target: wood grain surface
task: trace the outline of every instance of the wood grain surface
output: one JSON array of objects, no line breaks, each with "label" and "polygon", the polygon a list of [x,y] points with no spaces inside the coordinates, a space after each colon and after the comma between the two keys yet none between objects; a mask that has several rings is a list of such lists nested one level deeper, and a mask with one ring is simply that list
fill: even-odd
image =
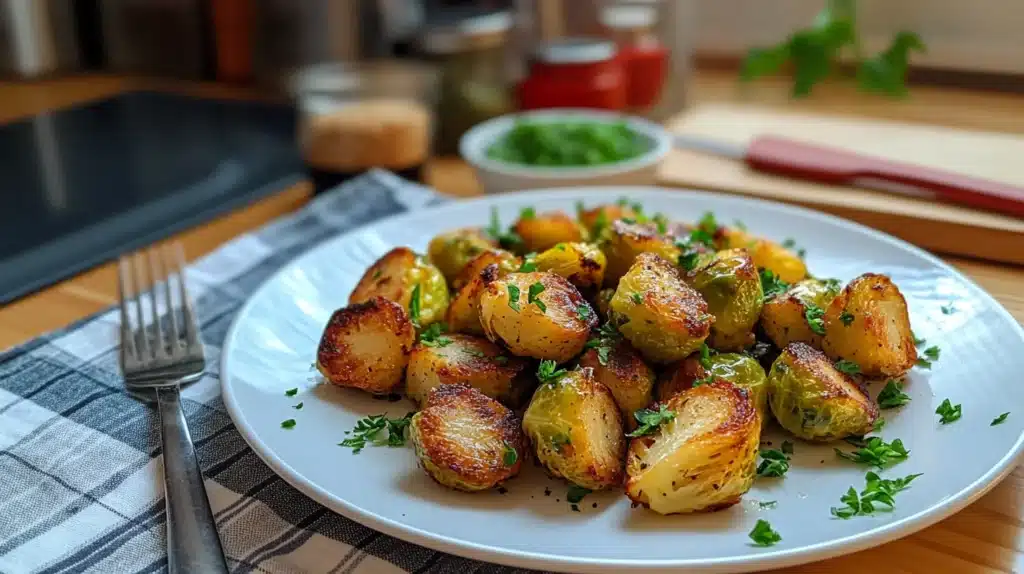
[{"label": "wood grain surface", "polygon": [[[963,574],[1024,571],[1024,473],[1019,466],[1006,480],[961,512],[912,536],[857,553],[779,572],[857,574],[872,572],[884,573]],[[690,99],[695,102],[744,101],[780,109],[929,123],[946,126],[1024,134],[1024,99],[1011,95],[917,87],[911,98],[899,101],[859,94],[850,86],[835,84],[823,86],[812,98],[799,102],[788,101],[786,82],[769,80],[744,89],[738,87],[732,74],[699,71],[690,81]],[[0,350],[113,305],[116,299],[115,267],[109,263],[20,300],[0,310]],[[0,123],[140,87],[164,89],[221,97],[252,97],[248,91],[217,86],[145,81],[114,77],[87,76],[26,83],[0,83]],[[309,185],[302,184],[171,238],[183,243],[190,260],[216,249],[221,243],[302,206],[309,196]],[[1018,320],[1024,322],[1024,268],[959,258],[945,258],[998,299]],[[427,180],[439,190],[458,196],[472,196],[481,193],[470,169],[457,159],[436,159],[428,165]],[[950,464],[955,464],[955,453],[951,453]]]}]

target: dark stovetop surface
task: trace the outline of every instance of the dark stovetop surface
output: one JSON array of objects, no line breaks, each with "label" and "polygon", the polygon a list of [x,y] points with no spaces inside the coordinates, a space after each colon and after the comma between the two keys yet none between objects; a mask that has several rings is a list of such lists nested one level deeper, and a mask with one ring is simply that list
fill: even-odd
[{"label": "dark stovetop surface", "polygon": [[250,102],[210,100],[160,93],[137,92],[0,126],[0,304],[208,219],[278,190],[303,176],[301,160],[295,144],[295,111],[289,106]]}]

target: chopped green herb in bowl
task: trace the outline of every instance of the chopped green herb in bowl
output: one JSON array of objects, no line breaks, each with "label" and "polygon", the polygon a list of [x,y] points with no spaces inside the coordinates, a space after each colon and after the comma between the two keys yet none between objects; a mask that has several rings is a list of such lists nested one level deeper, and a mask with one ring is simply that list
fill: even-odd
[{"label": "chopped green herb in bowl", "polygon": [[636,158],[648,151],[652,147],[649,139],[631,129],[625,122],[573,121],[542,121],[518,120],[511,130],[487,148],[486,154],[488,158],[509,163],[539,166],[584,166],[614,163]]}]

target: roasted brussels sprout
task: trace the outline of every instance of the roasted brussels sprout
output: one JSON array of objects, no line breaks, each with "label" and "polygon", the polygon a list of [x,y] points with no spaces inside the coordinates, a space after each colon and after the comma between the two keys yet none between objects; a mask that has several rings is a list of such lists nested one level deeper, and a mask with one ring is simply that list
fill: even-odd
[{"label": "roasted brussels sprout", "polygon": [[664,372],[659,379],[657,393],[658,400],[664,402],[680,392],[690,389],[699,382],[698,386],[717,379],[726,381],[748,391],[757,410],[763,421],[768,421],[767,402],[767,380],[766,373],[757,360],[744,354],[736,353],[710,354],[702,359],[696,354],[673,366]]},{"label": "roasted brussels sprout", "polygon": [[662,405],[675,416],[663,423],[651,434],[634,438],[630,441],[626,466],[626,493],[630,499],[660,514],[686,513],[719,510],[737,503],[750,488],[754,480],[760,433],[759,417],[748,393],[727,382],[713,382],[684,391],[650,409],[659,410]]},{"label": "roasted brussels sprout", "polygon": [[615,320],[621,322],[619,329],[623,336],[650,361],[665,363],[681,360],[700,347],[709,334],[715,318],[708,312],[708,306],[699,293],[685,283],[674,265],[652,253],[641,253],[619,283],[610,305]]},{"label": "roasted brussels sprout", "polygon": [[[822,314],[839,292],[839,287],[835,282],[823,281],[816,279],[805,279],[790,286],[788,290],[765,302],[761,315],[761,327],[776,346],[783,348],[792,342],[805,342],[816,348],[821,348],[824,329]],[[821,333],[816,332],[809,322],[808,317],[815,322],[816,327]]]},{"label": "roasted brussels sprout", "polygon": [[449,303],[449,295],[447,285],[441,272],[435,267],[406,247],[397,247],[388,252],[368,268],[349,297],[349,304],[361,303],[375,296],[380,296],[398,303],[410,314],[410,318],[421,328],[443,319]]},{"label": "roasted brussels sprout", "polygon": [[500,347],[483,338],[457,334],[443,334],[430,341],[417,343],[410,354],[406,378],[406,395],[421,405],[425,404],[430,390],[444,384],[466,383],[478,390],[512,408],[517,408],[525,404],[536,383],[526,360],[511,356]]},{"label": "roasted brussels sprout", "polygon": [[896,285],[887,276],[869,273],[852,280],[829,305],[824,316],[825,336],[822,343],[823,350],[833,359],[844,359],[856,363],[863,375],[870,378],[899,377],[912,368],[918,359],[906,301]]},{"label": "roasted brussels sprout", "polygon": [[606,288],[598,292],[594,299],[594,306],[602,320],[607,321],[610,316],[610,304],[616,290],[612,288]]},{"label": "roasted brussels sprout", "polygon": [[718,252],[713,260],[687,274],[688,281],[704,298],[711,314],[715,317],[708,343],[714,349],[726,351],[742,350],[754,342],[753,329],[757,322],[763,306],[763,294],[759,273],[746,249],[729,249]]},{"label": "roasted brussels sprout", "polygon": [[528,273],[512,273],[488,283],[480,297],[480,315],[485,334],[491,341],[503,344],[515,355],[565,362],[580,353],[587,341],[590,329],[598,324],[596,314],[576,288],[564,278],[549,272],[532,272]]},{"label": "roasted brussels sprout", "polygon": [[651,401],[655,377],[653,369],[644,362],[641,355],[625,341],[619,341],[606,348],[591,348],[579,358],[579,367],[591,368],[597,381],[610,389],[623,415],[624,425],[631,430],[635,427],[634,412],[647,406]]},{"label": "roasted brussels sprout", "polygon": [[777,421],[795,436],[812,441],[829,441],[870,433],[878,415],[877,407],[860,384],[848,375],[839,371],[823,353],[804,343],[796,342],[787,346],[773,365],[768,376],[769,405]]},{"label": "roasted brussels sprout", "polygon": [[316,367],[326,380],[338,386],[358,388],[374,394],[388,394],[401,384],[415,338],[415,331],[405,311],[398,304],[383,297],[378,296],[333,312],[322,334],[317,353]]},{"label": "roasted brussels sprout", "polygon": [[604,231],[599,239],[599,246],[607,258],[607,264],[604,281],[605,286],[614,287],[632,266],[640,253],[652,253],[658,255],[667,261],[676,264],[681,252],[670,237],[658,233],[656,224],[650,223],[629,223],[620,220],[612,222]]},{"label": "roasted brussels sprout", "polygon": [[579,243],[561,243],[537,255],[534,261],[538,271],[549,271],[567,279],[582,293],[586,294],[595,292],[602,284],[606,262],[604,254],[593,244]]},{"label": "roasted brussels sprout", "polygon": [[446,384],[431,390],[425,408],[413,416],[409,426],[409,436],[422,468],[440,484],[454,489],[473,492],[491,488],[519,473],[527,446],[518,417],[505,406],[466,384]]},{"label": "roasted brussels sprout", "polygon": [[551,474],[592,490],[611,488],[622,484],[623,470],[623,457],[626,445],[620,411],[610,390],[595,380],[591,370],[584,368],[569,372],[556,381],[542,383],[534,393],[523,419],[523,428],[533,444],[538,460]]},{"label": "roasted brussels sprout", "polygon": [[446,314],[446,322],[450,331],[460,333],[483,335],[484,329],[481,321],[480,306],[481,295],[489,283],[496,280],[500,276],[499,266],[495,263],[491,263],[483,268],[477,275],[468,279],[467,283],[458,290],[451,301]]},{"label": "roasted brussels sprout", "polygon": [[579,221],[587,230],[590,234],[592,238],[598,237],[602,231],[614,221],[625,218],[636,218],[637,214],[630,206],[621,204],[605,204],[588,209],[578,211],[578,217]]},{"label": "roasted brussels sprout", "polygon": [[545,251],[560,243],[582,242],[588,239],[588,235],[582,226],[564,212],[552,212],[535,214],[530,210],[524,210],[513,227],[514,232],[521,238],[523,243],[522,248],[524,253]]},{"label": "roasted brussels sprout", "polygon": [[488,265],[497,264],[498,275],[519,270],[522,262],[521,258],[508,251],[500,249],[490,249],[482,252],[470,261],[466,265],[456,278],[451,283],[452,290],[457,291],[481,274]]},{"label": "roasted brussels sprout", "polygon": [[788,283],[794,283],[803,279],[808,275],[806,265],[799,255],[770,240],[754,237],[742,230],[722,227],[716,237],[716,242],[721,249],[732,248],[747,248],[751,254],[753,260],[756,267],[770,270],[780,278]]},{"label": "roasted brussels sprout", "polygon": [[432,239],[428,245],[428,257],[431,263],[439,269],[449,283],[453,282],[468,263],[483,252],[497,247],[496,243],[479,228],[468,227],[453,230],[438,235]]}]

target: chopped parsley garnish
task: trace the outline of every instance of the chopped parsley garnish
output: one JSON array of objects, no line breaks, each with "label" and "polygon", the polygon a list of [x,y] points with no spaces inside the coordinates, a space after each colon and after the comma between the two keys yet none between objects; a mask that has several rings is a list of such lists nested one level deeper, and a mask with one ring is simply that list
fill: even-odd
[{"label": "chopped parsley garnish", "polygon": [[773,449],[765,449],[760,451],[762,459],[756,470],[757,476],[768,477],[783,477],[788,471],[790,467],[789,459],[782,451]]},{"label": "chopped parsley garnish", "polygon": [[567,434],[559,434],[551,437],[551,442],[552,446],[556,452],[561,453],[564,446],[571,444],[571,437]]},{"label": "chopped parsley garnish", "polygon": [[914,341],[915,346],[919,346],[925,344],[926,340],[927,339],[919,338],[912,332],[912,336]]},{"label": "chopped parsley garnish", "polygon": [[792,238],[786,238],[782,243],[782,247],[794,251],[802,260],[806,254],[806,249],[798,247],[796,241]]},{"label": "chopped parsley garnish", "polygon": [[855,319],[854,315],[844,310],[839,317],[840,320],[844,326],[849,326]]},{"label": "chopped parsley garnish", "polygon": [[746,225],[740,220],[736,219],[733,223],[734,227],[744,232],[748,231],[748,229]]},{"label": "chopped parsley garnish", "polygon": [[673,411],[668,410],[665,405],[659,405],[657,410],[644,408],[634,412],[634,417],[639,424],[635,430],[627,434],[628,437],[637,437],[651,434],[664,423],[668,422],[674,419],[676,415]]},{"label": "chopped parsley garnish", "polygon": [[903,383],[893,379],[889,379],[877,398],[878,405],[882,409],[887,409],[896,408],[904,405],[910,401],[911,397],[902,391],[903,387]]},{"label": "chopped parsley garnish", "polygon": [[755,546],[760,546],[765,547],[772,546],[782,540],[781,535],[771,527],[770,523],[760,518],[749,534],[750,539],[752,540]]},{"label": "chopped parsley garnish", "polygon": [[805,319],[811,331],[819,335],[825,335],[824,318],[824,310],[813,303],[808,302],[804,312]]},{"label": "chopped parsley garnish", "polygon": [[[368,443],[380,446],[385,444],[390,447],[396,447],[405,445],[405,430],[409,426],[412,416],[416,413],[411,412],[399,419],[389,419],[386,414],[372,415],[358,421],[353,430],[344,433],[352,435],[337,444],[341,446],[353,448],[353,454],[358,454]],[[386,431],[386,436],[381,435]]]},{"label": "chopped parsley garnish", "polygon": [[781,279],[773,272],[769,269],[762,269],[760,272],[760,279],[765,300],[770,299],[785,292],[789,288],[789,284]]},{"label": "chopped parsley garnish", "polygon": [[510,359],[506,356],[502,355],[497,355],[492,358],[494,361],[500,365],[504,365],[508,363]]},{"label": "chopped parsley garnish", "polygon": [[527,272],[533,272],[537,271],[537,266],[535,260],[538,253],[532,252],[525,255],[523,261],[519,267],[518,272],[526,273]]},{"label": "chopped parsley garnish", "polygon": [[378,268],[379,269],[376,269],[372,275],[372,279],[375,280],[379,279],[382,275],[382,269]]},{"label": "chopped parsley garnish", "polygon": [[948,424],[961,418],[962,413],[961,410],[962,404],[952,405],[949,399],[947,397],[934,412],[939,415],[941,424]]},{"label": "chopped parsley garnish", "polygon": [[545,290],[545,286],[539,281],[530,285],[528,291],[528,304],[533,304],[537,306],[542,313],[546,312],[546,304],[539,299],[539,295]]},{"label": "chopped parsley garnish", "polygon": [[837,448],[834,449],[838,456],[859,464],[867,464],[882,468],[892,463],[907,459],[909,452],[899,438],[887,444],[881,437],[868,437],[864,439],[851,439],[847,442],[862,446],[853,452],[845,452]]},{"label": "chopped parsley garnish", "polygon": [[616,204],[621,207],[625,207],[629,205],[629,199],[625,196],[621,196],[616,200]]},{"label": "chopped parsley garnish", "polygon": [[614,324],[609,321],[600,326],[597,331],[597,336],[590,338],[586,344],[586,348],[595,348],[597,353],[599,362],[602,366],[607,366],[610,351],[617,345],[621,338],[621,335]]},{"label": "chopped parsley garnish", "polygon": [[519,301],[520,295],[520,289],[515,285],[507,285],[507,289],[509,297],[509,301],[508,303],[509,307],[518,312],[520,311]]},{"label": "chopped parsley garnish", "polygon": [[295,419],[287,419],[282,422],[281,425],[282,428],[289,429],[293,428],[296,424],[296,423]]},{"label": "chopped parsley garnish", "polygon": [[633,303],[638,305],[642,303],[643,302],[643,298],[641,294],[636,292],[632,292],[634,293],[631,293],[630,297],[633,302]]},{"label": "chopped parsley garnish", "polygon": [[769,509],[773,509],[777,507],[777,501],[774,500],[770,501],[758,501],[758,505],[760,510]]},{"label": "chopped parsley garnish", "polygon": [[421,286],[418,282],[413,288],[409,304],[409,317],[413,325],[418,328],[419,324],[421,304]]},{"label": "chopped parsley garnish", "polygon": [[1004,412],[993,420],[990,424],[990,426],[995,426],[1001,424],[1006,420],[1010,413],[1011,412]]},{"label": "chopped parsley garnish", "polygon": [[835,366],[836,370],[849,375],[854,375],[859,374],[861,370],[858,364],[854,362],[843,359],[839,359],[841,360],[836,361]]},{"label": "chopped parsley garnish", "polygon": [[923,351],[924,357],[919,357],[916,362],[916,365],[926,369],[930,369],[933,363],[939,359],[941,350],[938,346],[930,346]]},{"label": "chopped parsley garnish", "polygon": [[292,407],[293,408],[297,410],[298,410],[302,409],[304,405],[303,402],[300,401],[300,402]]},{"label": "chopped parsley garnish", "polygon": [[582,214],[586,211],[585,205],[582,200],[577,200],[575,203],[575,209],[577,214],[577,218],[581,218]]},{"label": "chopped parsley garnish", "polygon": [[501,228],[497,207],[491,207],[491,218],[489,226],[485,229],[485,233],[505,249],[512,249],[523,244],[522,239],[518,234],[511,230],[505,230]]},{"label": "chopped parsley garnish", "polygon": [[945,315],[949,315],[953,314],[956,310],[954,305],[955,304],[951,303],[947,305],[945,305],[940,308],[942,313]]},{"label": "chopped parsley garnish", "polygon": [[[699,253],[687,245],[680,248],[684,251],[677,257],[677,265],[686,271],[691,271],[696,267],[699,257]],[[684,244],[677,242],[677,247]]]},{"label": "chopped parsley garnish", "polygon": [[877,433],[881,432],[885,426],[886,422],[885,418],[878,418],[873,425],[873,431],[871,432]]},{"label": "chopped parsley garnish", "polygon": [[542,360],[539,365],[536,375],[540,383],[549,383],[553,385],[557,383],[561,378],[568,374],[567,370],[563,368],[558,368],[556,362],[552,360]]},{"label": "chopped parsley garnish", "polygon": [[691,388],[695,388],[704,385],[713,383],[715,380],[714,374],[709,374],[704,377],[696,379],[691,383]]},{"label": "chopped parsley garnish", "polygon": [[580,320],[585,322],[589,320],[593,313],[592,308],[588,304],[584,303],[577,306],[576,311],[577,316]]},{"label": "chopped parsley garnish", "polygon": [[902,478],[894,479],[883,479],[873,472],[868,472],[865,477],[866,481],[866,487],[859,495],[853,486],[839,500],[846,505],[844,507],[831,507],[831,515],[841,519],[848,519],[853,517],[870,515],[876,511],[876,504],[884,505],[886,510],[892,510],[895,505],[894,497],[896,493],[906,489],[912,481],[919,477],[921,473],[908,475]]},{"label": "chopped parsley garnish", "polygon": [[593,491],[589,489],[575,484],[569,484],[568,491],[566,497],[567,501],[571,504],[579,504],[586,496]]},{"label": "chopped parsley garnish", "polygon": [[444,323],[438,322],[430,325],[419,334],[419,341],[422,345],[430,347],[444,347],[454,342],[451,338],[443,336],[447,328]]},{"label": "chopped parsley garnish", "polygon": [[794,454],[794,446],[792,442],[787,440],[783,440],[781,444],[781,451],[786,454]]},{"label": "chopped parsley garnish", "polygon": [[292,388],[285,391],[285,396],[291,397],[296,395],[298,392],[298,388]]},{"label": "chopped parsley garnish", "polygon": [[598,213],[593,226],[592,234],[595,238],[600,237],[601,232],[609,225],[608,216],[603,206]]},{"label": "chopped parsley garnish", "polygon": [[514,465],[518,460],[518,454],[516,448],[506,443],[504,449],[502,458],[504,465],[510,467]]},{"label": "chopped parsley garnish", "polygon": [[710,358],[712,354],[712,350],[706,343],[702,343],[702,345],[699,351],[700,356],[699,361],[702,367],[706,369],[710,369],[711,365]]},{"label": "chopped parsley garnish", "polygon": [[520,219],[527,220],[534,219],[536,216],[536,210],[532,207],[528,206],[521,209],[520,214]]},{"label": "chopped parsley garnish", "polygon": [[663,235],[667,233],[668,229],[668,220],[666,216],[662,213],[658,213],[651,217],[651,221],[655,223],[658,233]]},{"label": "chopped parsley garnish", "polygon": [[711,212],[706,212],[703,217],[699,220],[698,225],[691,231],[688,239],[691,244],[702,244],[708,247],[714,247],[714,237],[718,227],[714,214]]}]

